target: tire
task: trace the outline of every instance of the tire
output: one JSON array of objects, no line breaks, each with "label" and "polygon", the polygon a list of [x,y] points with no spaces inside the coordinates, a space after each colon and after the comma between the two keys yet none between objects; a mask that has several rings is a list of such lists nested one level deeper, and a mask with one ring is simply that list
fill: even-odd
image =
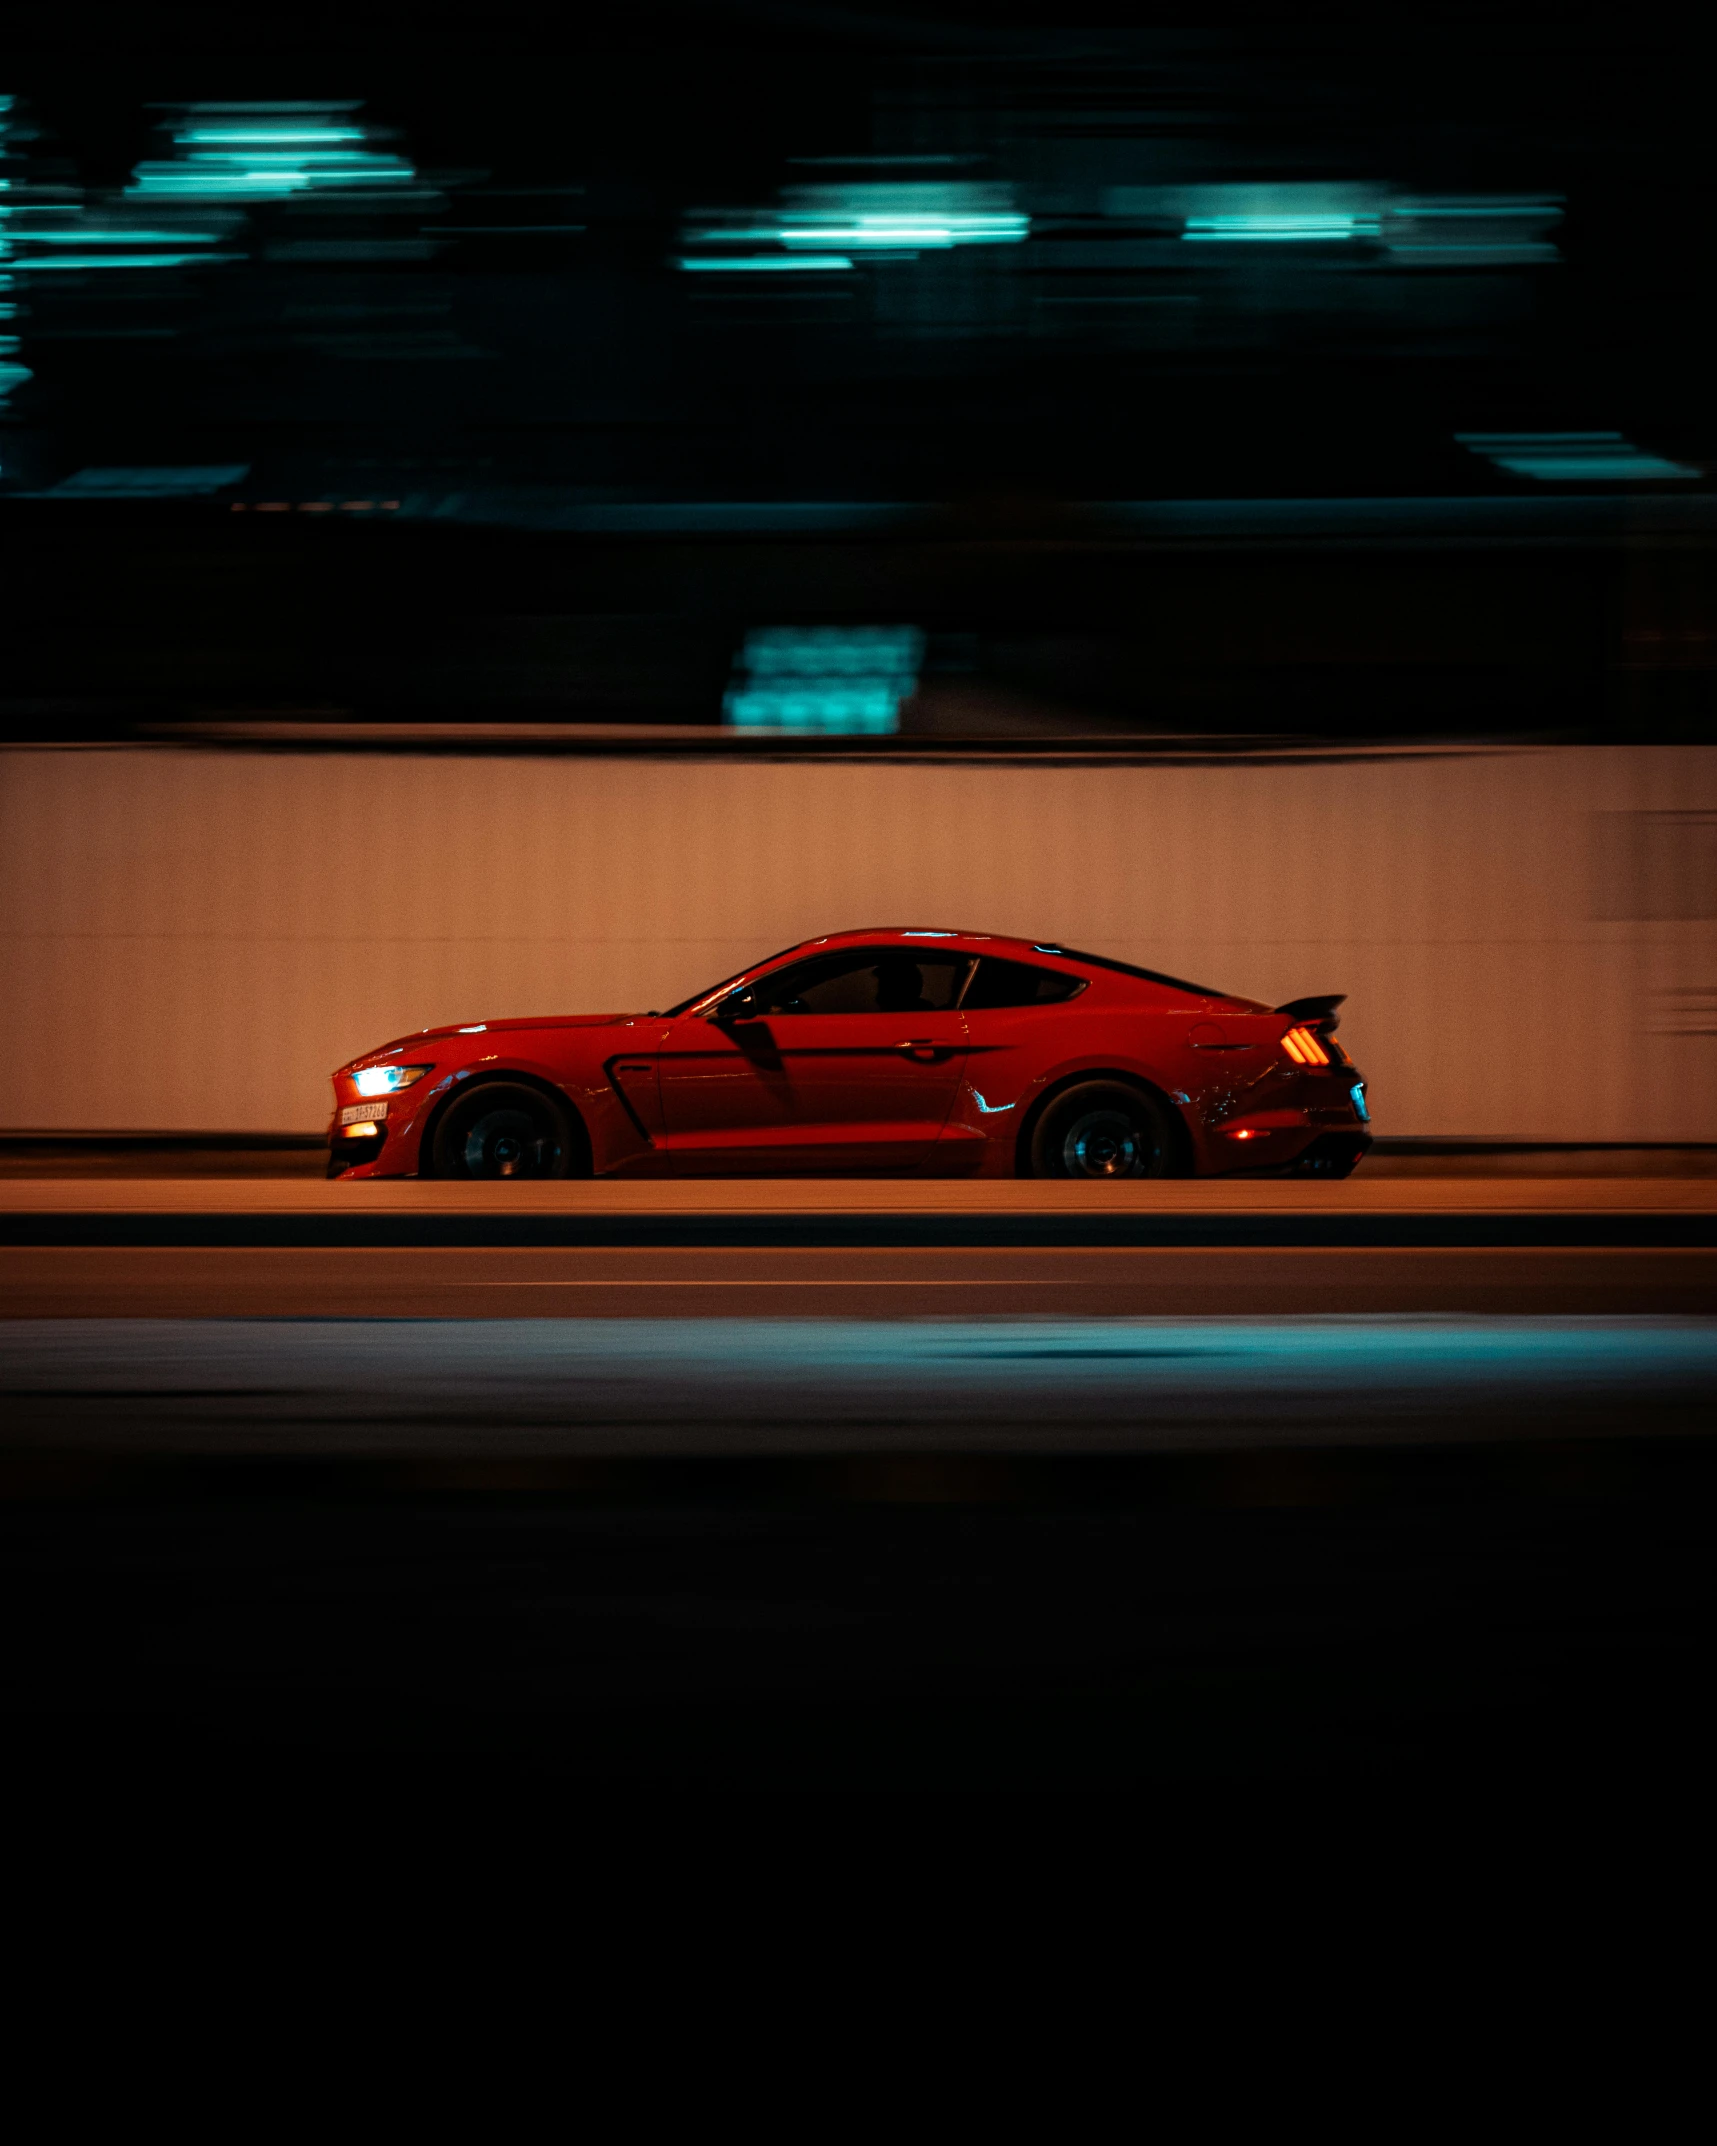
[{"label": "tire", "polygon": [[540,1090],[517,1083],[494,1081],[475,1087],[457,1099],[441,1118],[433,1138],[432,1173],[435,1178],[482,1180],[563,1178],[573,1174],[583,1151],[566,1109]]},{"label": "tire", "polygon": [[1119,1082],[1094,1080],[1078,1084],[1053,1099],[1036,1123],[1029,1146],[1032,1176],[1106,1181],[1126,1177],[1162,1177],[1176,1174],[1178,1147],[1166,1113],[1147,1094]]}]

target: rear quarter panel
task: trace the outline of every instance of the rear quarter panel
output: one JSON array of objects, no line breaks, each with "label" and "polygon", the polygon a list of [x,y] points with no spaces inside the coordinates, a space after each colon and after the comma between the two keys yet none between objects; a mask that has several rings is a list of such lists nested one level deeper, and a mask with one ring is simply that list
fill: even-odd
[{"label": "rear quarter panel", "polygon": [[1069,1006],[1040,1006],[977,1012],[968,1017],[967,1076],[948,1123],[955,1138],[983,1137],[987,1145],[980,1175],[1013,1175],[1020,1138],[1036,1104],[1047,1091],[1079,1075],[1108,1071],[1131,1077],[1161,1090],[1183,1119],[1188,1119],[1195,1078],[1208,1070],[1198,1064],[1186,1041],[1192,1018],[1184,1008],[1173,1012],[1149,1007],[1077,1002]]},{"label": "rear quarter panel", "polygon": [[1143,1082],[1160,1093],[1185,1126],[1195,1172],[1233,1169],[1245,1158],[1220,1140],[1215,1129],[1233,1114],[1274,1102],[1284,1071],[1277,1042],[1286,1023],[1277,1015],[1183,1001],[1173,1005],[1134,1001],[1095,986],[1091,997],[1069,1005],[984,1011],[970,1016],[967,1078],[949,1123],[956,1138],[982,1136],[986,1144],[978,1175],[1011,1175],[1034,1107],[1046,1093],[1078,1077],[1112,1073]]}]

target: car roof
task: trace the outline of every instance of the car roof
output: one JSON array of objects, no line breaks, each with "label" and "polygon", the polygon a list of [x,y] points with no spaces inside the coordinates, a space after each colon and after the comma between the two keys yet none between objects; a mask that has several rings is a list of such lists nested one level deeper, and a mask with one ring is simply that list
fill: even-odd
[{"label": "car roof", "polygon": [[927,951],[939,947],[952,951],[986,953],[1006,959],[1030,960],[1046,956],[1066,963],[1090,977],[1107,975],[1156,986],[1185,996],[1238,1009],[1267,1010],[1235,995],[1112,958],[1064,948],[1058,942],[1038,941],[949,927],[885,926],[828,934],[806,941],[788,951],[794,957],[851,946],[899,945],[903,949]]},{"label": "car roof", "polygon": [[823,948],[832,949],[852,945],[895,944],[928,948],[938,942],[961,948],[997,952],[1010,956],[1039,952],[1058,953],[1062,950],[1046,942],[1036,943],[1008,936],[944,927],[883,926],[826,934],[803,942],[794,952],[801,953]]}]

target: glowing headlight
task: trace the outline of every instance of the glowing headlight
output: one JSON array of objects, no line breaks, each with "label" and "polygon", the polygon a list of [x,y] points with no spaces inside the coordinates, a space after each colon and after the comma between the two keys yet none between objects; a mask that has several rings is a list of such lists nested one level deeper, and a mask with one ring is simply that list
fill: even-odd
[{"label": "glowing headlight", "polygon": [[402,1066],[398,1065],[367,1066],[352,1075],[359,1096],[372,1097],[392,1094],[411,1085],[433,1069],[427,1065]]}]

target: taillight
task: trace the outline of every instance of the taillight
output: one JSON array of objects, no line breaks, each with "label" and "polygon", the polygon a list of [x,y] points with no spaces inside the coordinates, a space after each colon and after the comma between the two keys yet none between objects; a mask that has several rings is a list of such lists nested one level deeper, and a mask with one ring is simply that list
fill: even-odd
[{"label": "taillight", "polygon": [[1288,1030],[1281,1040],[1283,1049],[1293,1062],[1306,1066],[1327,1066],[1330,1062],[1329,1053],[1310,1028],[1298,1025]]}]

